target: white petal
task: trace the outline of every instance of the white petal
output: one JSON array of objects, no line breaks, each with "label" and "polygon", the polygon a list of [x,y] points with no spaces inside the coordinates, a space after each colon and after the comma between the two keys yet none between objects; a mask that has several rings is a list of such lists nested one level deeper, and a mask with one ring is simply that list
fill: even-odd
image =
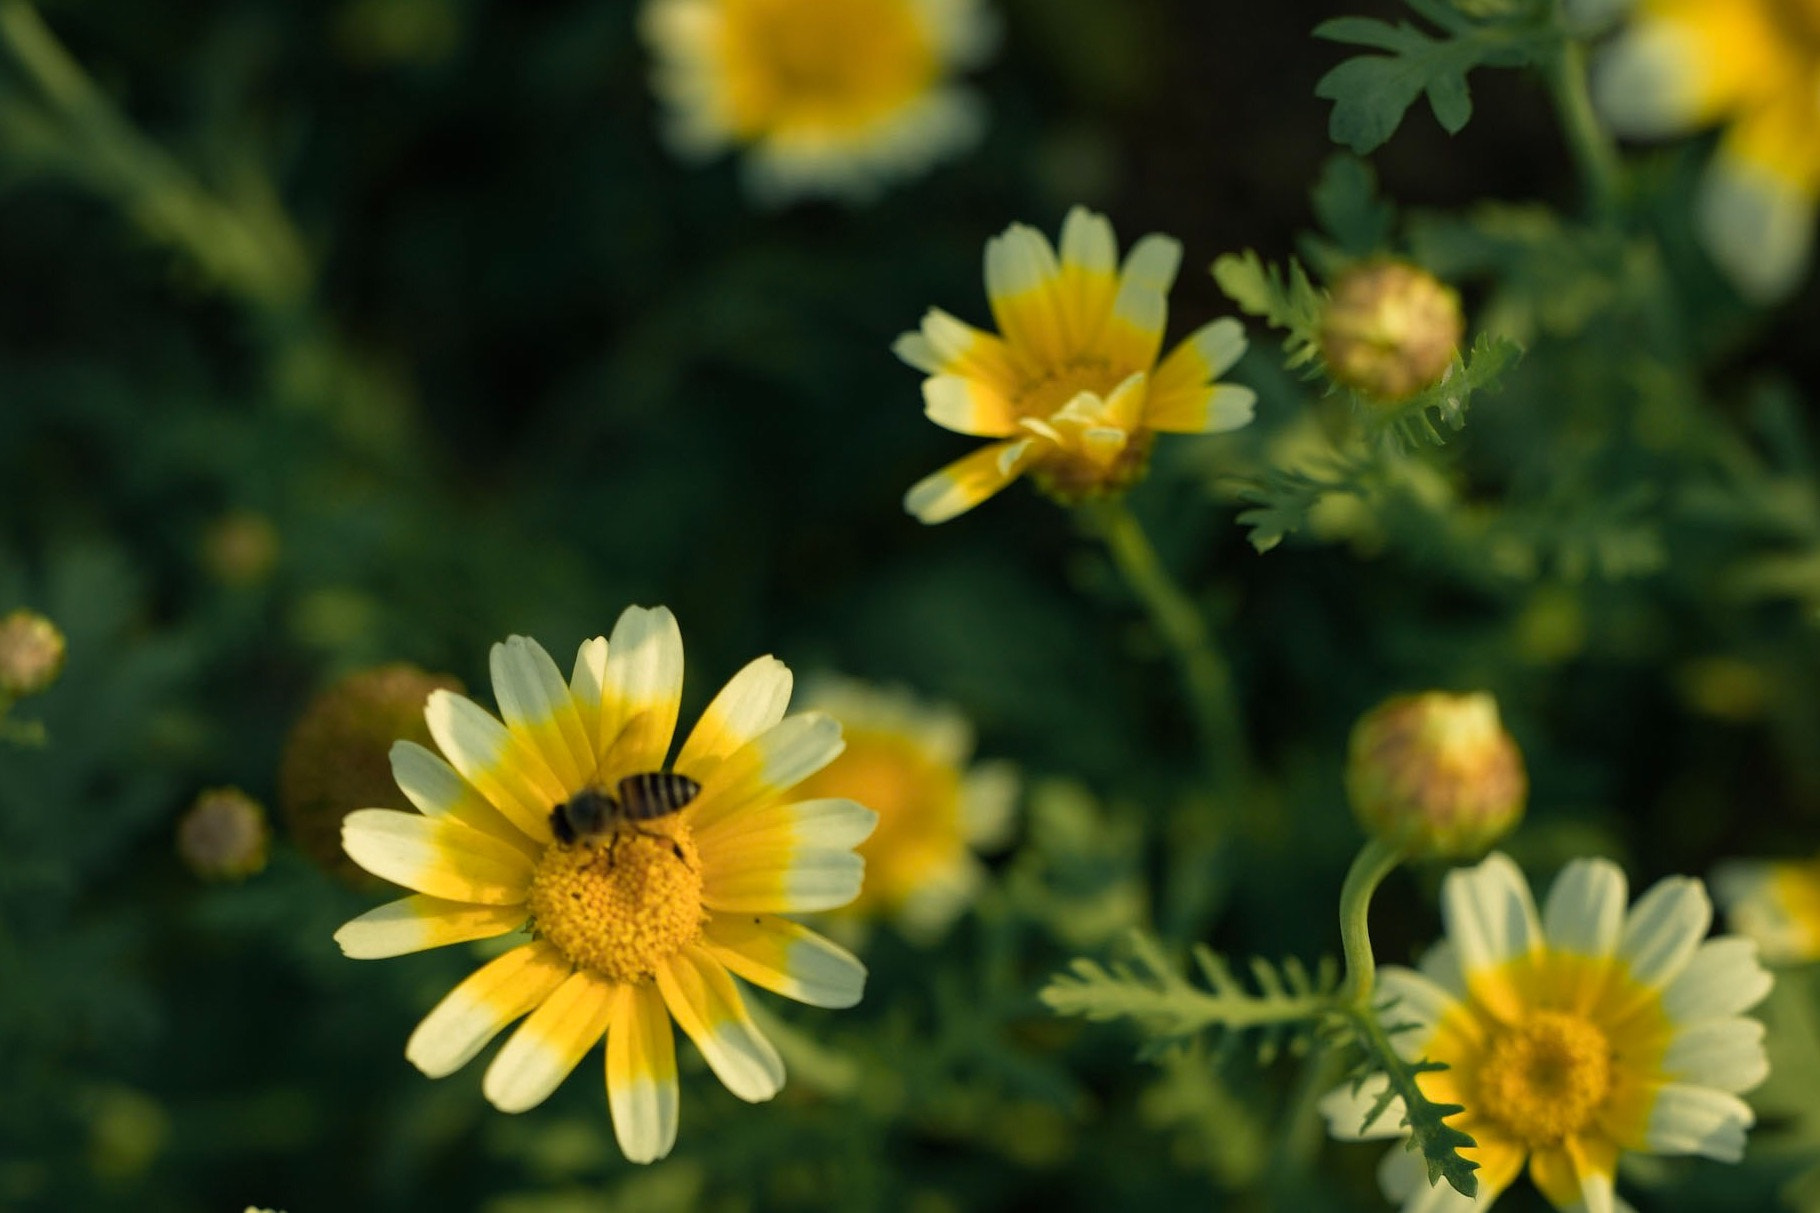
[{"label": "white petal", "polygon": [[1444,880],[1441,904],[1448,938],[1457,952],[1463,973],[1470,976],[1498,966],[1511,959],[1528,954],[1542,945],[1541,927],[1526,880],[1515,864],[1501,853],[1491,854],[1476,867],[1452,871]]},{"label": "white petal", "polygon": [[1804,278],[1811,256],[1816,218],[1815,199],[1795,185],[1748,161],[1720,152],[1703,179],[1698,205],[1699,231],[1714,260],[1744,296],[1758,303],[1775,302],[1790,293]]},{"label": "white petal", "polygon": [[658,985],[673,1017],[695,1043],[715,1073],[734,1095],[751,1103],[771,1099],[783,1085],[785,1074],[780,1055],[746,1013],[742,998],[724,966],[699,948],[687,947],[657,972]]},{"label": "white petal", "polygon": [[1684,1029],[1676,1035],[1662,1062],[1663,1070],[1675,1081],[1740,1094],[1758,1085],[1768,1074],[1769,1066],[1763,1043],[1765,1027],[1755,1019],[1737,1017],[1702,1022]]},{"label": "white petal", "polygon": [[765,656],[750,662],[731,679],[703,713],[677,758],[675,768],[702,780],[714,764],[772,728],[784,718],[795,682],[789,668],[775,657]]},{"label": "white petal", "polygon": [[1711,925],[1712,906],[1700,881],[1686,877],[1670,877],[1659,882],[1641,897],[1632,909],[1620,943],[1619,954],[1627,961],[1632,976],[1642,985],[1659,989],[1665,987],[1685,969]]},{"label": "white petal", "polygon": [[1385,1109],[1368,1125],[1365,1120],[1379,1097],[1388,1087],[1388,1078],[1381,1073],[1372,1075],[1355,1091],[1351,1083],[1346,1083],[1331,1091],[1319,1101],[1319,1109],[1327,1123],[1329,1135],[1337,1140],[1352,1141],[1396,1138],[1407,1136],[1408,1130],[1404,1124],[1405,1108],[1400,1098],[1393,1098]]},{"label": "white petal", "polygon": [[494,694],[507,726],[538,751],[564,788],[578,788],[592,776],[594,764],[594,741],[585,733],[570,690],[551,656],[533,639],[514,635],[491,649],[490,665]]},{"label": "white petal", "polygon": [[1678,1025],[1741,1014],[1768,995],[1774,980],[1758,960],[1756,946],[1752,940],[1735,936],[1727,936],[1702,943],[1684,969],[1669,985],[1662,995],[1663,1011]]},{"label": "white petal", "polygon": [[611,1116],[617,1141],[629,1162],[646,1163],[668,1156],[676,1141],[679,1119],[679,1096],[674,1057],[674,1040],[667,1010],[657,989],[648,983],[638,987],[623,986],[619,989],[608,1034],[606,1069]]},{"label": "white petal", "polygon": [[1544,911],[1544,930],[1551,948],[1591,957],[1606,957],[1616,949],[1622,935],[1627,899],[1627,882],[1621,869],[1604,859],[1579,859],[1568,864],[1557,877],[1549,892]]},{"label": "white petal", "polygon": [[672,613],[665,607],[649,608],[629,607],[622,613],[609,640],[602,702],[600,746],[625,747],[620,731],[633,724],[639,731],[638,743],[622,753],[628,769],[615,775],[662,769],[675,729],[683,682],[684,659],[680,631]]},{"label": "white petal", "polygon": [[615,984],[587,969],[574,972],[529,1015],[498,1053],[484,1075],[483,1092],[494,1106],[505,1112],[521,1112],[541,1104],[572,1071],[587,1052],[602,1039],[608,1027]]},{"label": "white petal", "polygon": [[1611,44],[1596,62],[1591,86],[1599,112],[1619,133],[1646,138],[1668,136],[1688,130],[1698,119],[1697,81],[1701,78],[1701,51],[1678,26],[1662,22],[1648,22],[1631,28]]},{"label": "white petal", "polygon": [[1651,1111],[1645,1139],[1648,1151],[1660,1154],[1696,1154],[1728,1163],[1742,1160],[1747,1130],[1755,1121],[1750,1107],[1735,1095],[1702,1087],[1671,1084],[1661,1087]]}]

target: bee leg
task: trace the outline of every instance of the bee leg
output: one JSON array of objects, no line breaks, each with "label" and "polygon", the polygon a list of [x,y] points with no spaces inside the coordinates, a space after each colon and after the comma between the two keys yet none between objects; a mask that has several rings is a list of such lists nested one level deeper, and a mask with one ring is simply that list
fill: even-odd
[{"label": "bee leg", "polygon": [[609,872],[614,869],[616,858],[616,849],[621,836],[619,831],[615,830],[610,838],[607,850],[607,867]]}]

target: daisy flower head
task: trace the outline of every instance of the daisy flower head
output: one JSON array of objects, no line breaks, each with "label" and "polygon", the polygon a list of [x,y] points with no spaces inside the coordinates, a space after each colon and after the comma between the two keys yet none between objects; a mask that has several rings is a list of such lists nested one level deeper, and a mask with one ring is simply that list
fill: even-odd
[{"label": "daisy flower head", "polygon": [[980,0],[645,0],[640,29],[655,58],[654,89],[666,107],[666,136],[680,155],[702,160],[735,145],[746,148],[744,167],[751,194],[775,205],[809,194],[865,201],[889,181],[918,173],[935,161],[973,146],[983,130],[982,105],[971,92],[951,83],[954,72],[982,63],[996,41],[996,28]]},{"label": "daisy flower head", "polygon": [[918,330],[899,337],[893,352],[924,375],[925,415],[945,429],[994,441],[914,485],[905,497],[905,509],[925,523],[941,523],[970,509],[1025,474],[1056,499],[1069,504],[1123,490],[1143,475],[1155,432],[1214,433],[1240,428],[1252,418],[1256,395],[1247,388],[1213,381],[1237,362],[1247,346],[1242,325],[1229,317],[1201,327],[1159,362],[1167,318],[1167,295],[1180,266],[1181,245],[1156,233],[1139,240],[1120,265],[1111,224],[1102,216],[1076,206],[1063,223],[1059,253],[1042,233],[1018,223],[986,243],[985,281],[997,334],[971,327],[940,309],[930,309]]},{"label": "daisy flower head", "polygon": [[[871,832],[877,817],[851,800],[798,800],[789,790],[840,754],[839,724],[820,712],[785,716],[793,682],[787,667],[770,656],[750,662],[712,701],[668,764],[684,673],[680,633],[669,610],[633,608],[621,615],[610,637],[583,642],[568,680],[537,642],[516,636],[491,650],[491,676],[502,719],[447,689],[430,694],[424,714],[440,755],[409,741],[393,747],[393,774],[418,812],[364,809],[345,818],[344,846],[359,865],[414,892],[344,924],[335,937],[349,956],[374,959],[527,930],[530,938],[469,975],[427,1015],[406,1043],[406,1057],[432,1078],[455,1072],[512,1022],[526,1017],[486,1069],[483,1092],[502,1111],[524,1111],[542,1102],[604,1035],[606,1084],[615,1134],[627,1158],[644,1163],[667,1155],[678,1131],[678,1098],[672,1020],[692,1039],[717,1077],[738,1097],[755,1103],[773,1097],[785,1081],[780,1056],[749,1016],[736,977],[811,1005],[844,1008],[860,1001],[866,970],[847,952],[780,914],[835,909],[859,893],[864,863],[852,849]],[[619,797],[595,829],[579,825],[581,799],[600,813],[606,797]]]},{"label": "daisy flower head", "polygon": [[1733,929],[1757,942],[1765,961],[1774,964],[1800,964],[1820,959],[1820,859],[1771,861],[1737,860],[1721,865],[1713,874],[1713,889]]},{"label": "daisy flower head", "polygon": [[1621,134],[1649,138],[1678,135],[1715,126],[1725,127],[1715,159],[1707,169],[1698,205],[1701,236],[1718,265],[1748,297],[1765,302],[1786,294],[1800,281],[1810,258],[1820,185],[1820,5],[1813,0],[1635,0],[1632,19],[1599,61],[1594,79],[1595,101],[1608,122]]},{"label": "daisy flower head", "polygon": [[[1405,1057],[1440,1062],[1449,1068],[1417,1076],[1426,1098],[1464,1107],[1447,1122],[1475,1138],[1460,1154],[1479,1165],[1477,1199],[1428,1182],[1422,1157],[1397,1145],[1378,1171],[1384,1193],[1409,1213],[1459,1213],[1488,1206],[1524,1170],[1555,1209],[1604,1213],[1629,1207],[1613,1193],[1616,1164],[1622,1150],[1739,1161],[1754,1114],[1740,1096],[1768,1074],[1762,1025],[1742,1014],[1768,994],[1771,984],[1751,941],[1733,936],[1706,941],[1712,906],[1697,879],[1661,880],[1628,909],[1625,876],[1605,859],[1575,860],[1560,872],[1539,914],[1524,876],[1508,857],[1495,853],[1475,867],[1449,873],[1441,895],[1448,940],[1430,951],[1418,971],[1391,966],[1380,971],[1379,1012],[1385,1024],[1411,1025],[1392,1037]],[[1386,1081],[1381,1076],[1357,1090],[1342,1086],[1322,1102],[1331,1132],[1344,1140],[1404,1136],[1401,1100],[1365,1122]]]},{"label": "daisy flower head", "polygon": [[890,918],[906,937],[917,943],[933,943],[971,902],[988,876],[975,851],[1002,846],[1012,825],[1019,780],[1009,764],[996,762],[968,765],[974,749],[973,727],[956,709],[924,702],[904,690],[879,688],[855,680],[823,677],[807,688],[806,701],[840,721],[847,747],[839,757],[799,787],[799,795],[845,797],[865,804],[879,814],[878,830],[858,849],[866,864],[867,880],[858,898],[837,913],[846,919]]}]

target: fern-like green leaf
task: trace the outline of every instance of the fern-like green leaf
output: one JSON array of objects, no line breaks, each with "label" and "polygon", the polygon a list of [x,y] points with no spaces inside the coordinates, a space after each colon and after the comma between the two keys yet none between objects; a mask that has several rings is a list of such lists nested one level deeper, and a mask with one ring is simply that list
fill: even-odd
[{"label": "fern-like green leaf", "polygon": [[1346,1024],[1363,1057],[1351,1075],[1355,1090],[1374,1074],[1382,1073],[1388,1081],[1362,1123],[1368,1126],[1385,1113],[1397,1098],[1404,1102],[1404,1123],[1410,1131],[1408,1149],[1422,1152],[1430,1184],[1444,1180],[1460,1193],[1471,1198],[1477,1194],[1476,1162],[1464,1158],[1459,1152],[1476,1144],[1471,1136],[1445,1123],[1446,1119],[1465,1110],[1461,1105],[1437,1103],[1426,1098],[1417,1081],[1417,1075],[1446,1069],[1442,1063],[1425,1060],[1409,1062],[1398,1053],[1390,1038],[1408,1025],[1383,1026],[1378,1014],[1367,1009],[1351,1008],[1345,1012]]},{"label": "fern-like green leaf", "polygon": [[1239,489],[1240,499],[1254,504],[1238,514],[1237,521],[1249,530],[1248,539],[1259,554],[1270,551],[1286,537],[1306,525],[1309,513],[1323,500],[1336,495],[1366,496],[1367,490],[1359,477],[1360,466],[1336,461],[1327,476],[1312,468],[1269,468],[1256,480]]},{"label": "fern-like green leaf", "polygon": [[1136,1024],[1151,1046],[1180,1043],[1203,1032],[1213,1033],[1216,1043],[1230,1043],[1250,1033],[1260,1061],[1267,1063],[1285,1048],[1301,1049],[1322,1020],[1332,1013],[1339,972],[1329,960],[1312,971],[1293,957],[1279,965],[1257,958],[1250,962],[1251,987],[1235,975],[1228,960],[1201,946],[1193,950],[1201,986],[1184,978],[1156,940],[1135,932],[1129,938],[1130,958],[1104,965],[1090,959],[1078,958],[1038,994],[1054,1012],[1099,1021],[1126,1019]]},{"label": "fern-like green leaf", "polygon": [[1445,444],[1447,434],[1463,429],[1467,408],[1474,394],[1496,390],[1505,374],[1522,358],[1523,347],[1505,337],[1482,333],[1465,356],[1457,358],[1441,380],[1414,397],[1389,407],[1360,401],[1359,412],[1366,421],[1367,431],[1375,435],[1394,434],[1410,447]]},{"label": "fern-like green leaf", "polygon": [[1265,263],[1253,249],[1239,254],[1228,254],[1217,259],[1211,271],[1218,285],[1241,309],[1288,333],[1284,343],[1286,365],[1293,368],[1315,363],[1319,356],[1319,331],[1325,301],[1299,263],[1291,259],[1287,273],[1275,265]]}]

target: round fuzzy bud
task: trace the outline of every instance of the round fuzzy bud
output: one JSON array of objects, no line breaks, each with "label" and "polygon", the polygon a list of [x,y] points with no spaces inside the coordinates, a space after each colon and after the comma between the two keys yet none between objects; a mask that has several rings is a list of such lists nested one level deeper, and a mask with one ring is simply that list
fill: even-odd
[{"label": "round fuzzy bud", "polygon": [[65,638],[55,624],[37,613],[21,608],[0,619],[0,697],[17,698],[39,693],[54,683],[61,670],[65,655]]},{"label": "round fuzzy bud", "polygon": [[1363,716],[1352,731],[1345,784],[1354,812],[1368,832],[1424,857],[1467,857],[1484,851],[1518,824],[1526,805],[1527,779],[1521,753],[1502,725],[1494,698],[1484,693],[1459,695],[1430,692],[1390,699]]},{"label": "round fuzzy bud", "polygon": [[269,843],[269,829],[263,808],[238,788],[210,789],[201,793],[178,824],[176,842],[178,854],[195,875],[208,880],[241,880],[262,870],[266,865]]},{"label": "round fuzzy bud", "polygon": [[1331,378],[1382,404],[1400,402],[1440,382],[1453,364],[1465,329],[1458,294],[1425,271],[1404,262],[1376,261],[1361,264],[1343,272],[1334,284],[1321,324],[1320,349]]},{"label": "round fuzzy bud", "polygon": [[389,752],[396,741],[407,740],[434,748],[424,717],[425,701],[434,689],[461,690],[461,683],[452,677],[431,674],[409,664],[393,664],[352,673],[317,694],[291,731],[280,763],[278,800],[293,843],[319,866],[356,887],[371,885],[373,880],[347,857],[341,846],[342,818],[356,809],[376,807],[415,812],[394,781]]}]

